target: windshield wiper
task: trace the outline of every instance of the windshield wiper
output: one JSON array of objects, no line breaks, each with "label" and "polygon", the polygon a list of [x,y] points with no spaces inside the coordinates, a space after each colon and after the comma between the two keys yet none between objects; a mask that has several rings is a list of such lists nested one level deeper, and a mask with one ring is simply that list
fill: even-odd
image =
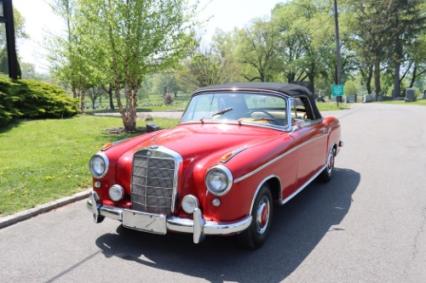
[{"label": "windshield wiper", "polygon": [[225,109],[224,109],[217,112],[213,114],[212,113],[212,118],[213,116],[222,115],[233,110],[234,109],[230,107]]}]

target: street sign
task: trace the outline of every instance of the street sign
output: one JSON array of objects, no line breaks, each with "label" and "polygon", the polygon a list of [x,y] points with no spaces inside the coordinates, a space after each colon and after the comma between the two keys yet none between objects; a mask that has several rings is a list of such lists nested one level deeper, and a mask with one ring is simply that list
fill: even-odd
[{"label": "street sign", "polygon": [[332,84],[332,96],[335,97],[344,96],[344,86],[343,84],[339,84],[339,85],[334,84],[333,86]]}]

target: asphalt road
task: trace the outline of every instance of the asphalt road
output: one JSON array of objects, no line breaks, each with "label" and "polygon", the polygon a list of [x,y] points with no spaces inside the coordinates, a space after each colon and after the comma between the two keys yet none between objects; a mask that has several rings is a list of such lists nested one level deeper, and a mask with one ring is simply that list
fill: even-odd
[{"label": "asphalt road", "polygon": [[193,246],[190,236],[182,235],[156,236],[120,229],[118,223],[108,220],[99,225],[94,225],[82,201],[10,227],[0,230],[0,282],[195,282],[204,281],[219,282],[228,281],[253,282],[426,282],[426,108],[406,106],[372,104],[355,107],[351,110],[338,113],[341,119],[345,145],[335,164],[338,168],[334,179],[326,185],[314,183],[287,205],[278,209],[269,240],[262,249],[252,252],[241,250],[231,238],[209,238],[199,246]]}]

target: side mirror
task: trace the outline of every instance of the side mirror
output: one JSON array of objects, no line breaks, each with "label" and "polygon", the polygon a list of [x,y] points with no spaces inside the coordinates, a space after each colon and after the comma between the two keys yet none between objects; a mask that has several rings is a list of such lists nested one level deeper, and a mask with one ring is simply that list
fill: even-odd
[{"label": "side mirror", "polygon": [[296,121],[295,125],[296,129],[300,129],[304,127],[305,125],[305,121],[303,120],[296,120]]}]

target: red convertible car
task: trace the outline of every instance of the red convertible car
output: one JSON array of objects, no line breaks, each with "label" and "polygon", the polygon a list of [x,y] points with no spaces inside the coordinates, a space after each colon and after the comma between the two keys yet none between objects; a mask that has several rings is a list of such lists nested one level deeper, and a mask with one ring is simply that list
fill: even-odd
[{"label": "red convertible car", "polygon": [[106,217],[120,221],[124,227],[150,233],[163,234],[177,232],[193,234],[193,243],[198,243],[207,235],[239,235],[247,246],[254,248],[261,246],[267,238],[271,226],[274,206],[286,204],[316,178],[328,181],[333,175],[335,157],[342,145],[339,121],[333,117],[322,117],[309,90],[299,85],[263,83],[236,84],[213,86],[200,89],[194,93],[177,127],[145,134],[105,147],[90,159],[90,169],[93,176],[93,191],[87,203],[96,223],[100,222]]}]

